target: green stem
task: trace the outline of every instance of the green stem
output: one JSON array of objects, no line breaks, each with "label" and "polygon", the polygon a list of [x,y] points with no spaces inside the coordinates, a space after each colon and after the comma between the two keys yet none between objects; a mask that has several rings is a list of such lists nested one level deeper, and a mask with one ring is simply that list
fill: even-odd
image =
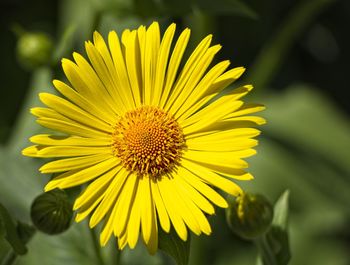
[{"label": "green stem", "polygon": [[104,261],[102,257],[101,250],[101,248],[98,242],[98,238],[97,237],[94,229],[88,228],[90,232],[91,238],[93,245],[95,253],[98,263],[98,265],[105,265]]},{"label": "green stem", "polygon": [[266,238],[266,236],[265,234],[261,236],[254,240],[254,242],[258,249],[260,255],[262,259],[264,265],[277,265],[278,263],[275,256],[273,251]]},{"label": "green stem", "polygon": [[266,44],[261,50],[253,66],[250,71],[251,75],[247,77],[247,80],[255,85],[260,91],[268,86],[270,82],[277,73],[278,68],[284,60],[285,57],[290,48],[307,26],[312,22],[313,18],[317,15],[326,7],[336,0],[310,0],[308,1],[300,1],[300,4],[293,9],[282,24],[278,31]]}]

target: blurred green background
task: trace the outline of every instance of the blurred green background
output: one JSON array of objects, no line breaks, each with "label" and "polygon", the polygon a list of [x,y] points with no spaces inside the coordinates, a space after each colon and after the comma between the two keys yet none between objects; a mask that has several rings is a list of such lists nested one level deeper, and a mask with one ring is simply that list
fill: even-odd
[{"label": "blurred green background", "polygon": [[[245,66],[247,70],[242,82],[253,83],[256,89],[246,100],[265,104],[268,109],[261,114],[269,121],[263,128],[257,155],[249,160],[255,180],[241,185],[247,190],[262,193],[274,202],[285,189],[290,189],[290,214],[289,233],[292,257],[290,264],[345,265],[350,264],[350,137],[348,84],[350,51],[350,0],[301,0],[297,1],[257,0],[87,0],[1,0],[0,9],[1,49],[0,144],[0,202],[6,206],[14,218],[29,222],[29,210],[32,200],[39,194],[48,178],[36,172],[40,162],[20,156],[20,150],[28,144],[27,138],[41,130],[27,110],[38,103],[37,92],[52,91],[51,79],[63,78],[59,58],[70,57],[73,50],[83,52],[84,41],[92,38],[92,32],[96,29],[106,36],[111,29],[120,33],[124,28],[134,28],[141,24],[149,25],[153,20],[159,21],[163,31],[170,22],[177,22],[177,32],[186,27],[192,28],[190,47],[194,47],[204,35],[213,33],[215,42],[224,45],[217,59],[230,59],[233,66]],[[216,216],[209,218],[213,228],[213,236],[192,237],[190,263],[195,265],[256,264],[256,250],[252,243],[240,239],[229,231],[225,222],[223,210],[218,209]],[[18,259],[16,264],[96,264],[86,225],[74,224],[69,231],[60,236],[52,237],[37,233],[28,245],[29,253]],[[27,31],[46,32],[54,41],[54,51],[49,65],[32,70],[24,69],[18,62],[16,53],[17,37],[12,30],[17,24]],[[141,244],[135,251],[125,250],[122,257],[123,264],[171,264],[170,260],[160,253],[153,257],[149,256]],[[0,258],[8,253],[9,246],[0,240]],[[112,242],[102,254],[109,258],[113,247]]]}]

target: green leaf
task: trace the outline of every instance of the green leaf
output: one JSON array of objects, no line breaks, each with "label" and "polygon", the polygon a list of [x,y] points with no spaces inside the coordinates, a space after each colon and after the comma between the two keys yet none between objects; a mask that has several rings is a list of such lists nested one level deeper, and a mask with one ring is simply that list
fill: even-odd
[{"label": "green leaf", "polygon": [[[349,182],[347,177],[350,173],[350,165],[347,160],[350,155],[350,127],[347,117],[337,110],[326,97],[316,91],[318,89],[303,85],[293,85],[282,94],[276,94],[265,100],[267,108],[263,115],[269,121],[264,128],[265,134],[275,140],[275,146],[261,146],[261,151],[269,153],[269,148],[273,147],[273,157],[258,157],[266,162],[259,161],[261,168],[256,171],[262,178],[266,179],[265,175],[270,175],[267,179],[276,178],[279,182],[283,176],[283,187],[293,189],[291,185],[298,189],[298,196],[292,200],[297,200],[305,205],[312,201],[319,205],[319,198],[315,199],[314,193],[319,193],[326,203],[331,204],[328,198],[332,197],[333,206],[340,207],[348,213],[350,204]],[[266,163],[270,164],[269,160],[274,162],[274,168],[269,168]],[[308,198],[302,198],[300,189],[305,190],[305,194]],[[280,168],[279,172],[272,172],[275,168]],[[257,164],[253,160],[252,167]],[[332,183],[332,189],[330,189],[329,183]]]},{"label": "green leaf", "polygon": [[173,229],[168,233],[165,232],[161,229],[159,229],[159,249],[160,249],[166,253],[174,259],[178,265],[187,265],[189,260],[190,248],[190,234],[187,240],[185,242],[181,240]]},{"label": "green leaf", "polygon": [[26,247],[20,238],[17,231],[16,226],[6,208],[1,204],[0,205],[0,218],[4,224],[5,232],[4,234],[5,238],[12,247],[15,252],[19,255],[23,255],[27,252],[27,248]]},{"label": "green leaf", "polygon": [[[350,164],[348,159],[350,155],[350,139],[349,135],[350,129],[350,125],[347,117],[335,107],[329,99],[320,93],[318,88],[300,84],[289,87],[284,94],[276,94],[265,101],[267,108],[264,114],[268,122],[265,128],[269,135],[281,141],[285,142],[298,150],[312,155],[313,157],[318,156],[317,162],[320,166],[326,163],[318,163],[323,160],[332,164],[340,170],[347,174],[350,174]],[[347,180],[345,184],[350,184]]]},{"label": "green leaf", "polygon": [[290,194],[289,190],[286,190],[280,197],[275,204],[274,209],[274,215],[273,219],[272,226],[276,226],[281,228],[284,231],[286,231],[288,222],[289,204],[289,194]]},{"label": "green leaf", "polygon": [[288,223],[289,201],[289,190],[286,190],[280,197],[275,204],[274,209],[274,216],[271,228],[270,229],[267,234],[267,239],[273,250],[279,265],[283,265],[288,264],[291,257],[289,242],[289,238],[287,229]]},{"label": "green leaf", "polygon": [[289,201],[289,190],[286,190],[280,197],[275,204],[274,209],[274,216],[272,224],[269,230],[265,235],[258,239],[256,243],[259,249],[260,258],[258,260],[257,264],[272,265],[287,265],[291,257],[289,243],[288,233],[287,229],[288,223]]}]

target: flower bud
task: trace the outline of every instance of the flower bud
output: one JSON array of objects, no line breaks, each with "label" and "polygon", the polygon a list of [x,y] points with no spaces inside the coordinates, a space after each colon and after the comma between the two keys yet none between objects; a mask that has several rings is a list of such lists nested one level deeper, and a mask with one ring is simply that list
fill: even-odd
[{"label": "flower bud", "polygon": [[31,209],[31,218],[33,223],[37,229],[45,233],[50,234],[58,234],[63,232],[69,228],[72,218],[73,214],[72,205],[64,191],[57,189],[44,193],[40,195],[36,198],[32,204]]},{"label": "flower bud", "polygon": [[243,194],[232,200],[229,199],[229,208],[226,209],[226,216],[227,222],[232,231],[241,237],[247,239],[252,239],[262,235],[268,230],[272,221],[273,217],[273,210],[272,206],[268,200],[262,195],[256,194],[243,193]]},{"label": "flower bud", "polygon": [[23,33],[19,38],[17,45],[17,56],[20,63],[24,67],[28,69],[32,69],[49,63],[51,56],[53,45],[51,38],[47,35],[43,33]]}]

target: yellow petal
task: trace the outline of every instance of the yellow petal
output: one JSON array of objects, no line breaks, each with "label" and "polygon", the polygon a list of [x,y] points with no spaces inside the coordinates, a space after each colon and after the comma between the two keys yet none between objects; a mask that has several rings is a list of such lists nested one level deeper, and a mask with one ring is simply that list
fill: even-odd
[{"label": "yellow petal", "polygon": [[54,110],[50,108],[36,107],[30,109],[31,114],[39,118],[45,118],[58,119],[66,122],[70,122],[75,123],[72,120],[66,117],[65,117]]},{"label": "yellow petal", "polygon": [[49,107],[59,113],[65,116],[70,119],[82,124],[93,127],[98,130],[104,131],[108,133],[112,133],[112,127],[106,123],[102,120],[97,118],[81,109],[75,105],[57,96],[47,93],[40,93],[39,96],[42,102]]},{"label": "yellow petal", "polygon": [[108,242],[113,232],[113,220],[112,215],[113,217],[113,210],[112,212],[108,214],[108,215],[105,219],[103,226],[101,230],[100,237],[100,244],[101,246],[105,246]]},{"label": "yellow petal", "polygon": [[227,167],[217,166],[213,165],[215,166],[210,166],[210,170],[211,170],[217,173],[226,177],[232,178],[234,179],[241,180],[245,181],[254,179],[254,176],[249,173],[248,173],[243,170],[239,169],[235,169],[231,167]]},{"label": "yellow petal", "polygon": [[152,225],[152,215],[153,203],[153,199],[151,194],[150,179],[149,177],[140,178],[139,184],[140,186],[141,200],[141,224],[143,239],[147,244],[149,240],[151,235]]},{"label": "yellow petal", "polygon": [[73,206],[73,210],[76,210],[86,205],[91,205],[94,201],[96,197],[102,195],[104,198],[106,189],[114,179],[112,176],[117,173],[120,169],[120,167],[117,167],[104,174],[98,178],[88,185],[88,186],[76,199]]},{"label": "yellow petal", "polygon": [[32,157],[41,157],[37,155],[39,154],[37,154],[40,149],[38,145],[33,145],[35,146],[30,146],[22,150],[22,155]]},{"label": "yellow petal", "polygon": [[243,116],[241,117],[225,118],[224,122],[251,122],[256,124],[257,125],[262,125],[266,123],[266,120],[264,118],[257,116]]},{"label": "yellow petal", "polygon": [[207,103],[215,97],[218,95],[216,94],[211,94],[211,95],[204,97],[194,104],[185,110],[183,114],[182,115],[177,117],[177,120],[179,124],[182,124],[187,118],[201,109]]},{"label": "yellow petal", "polygon": [[171,196],[172,192],[171,190],[168,190],[168,186],[165,182],[167,177],[165,177],[158,181],[157,180],[157,184],[162,198],[164,202],[164,206],[165,206],[175,230],[179,236],[183,241],[187,241],[187,229],[181,216],[181,209],[179,210],[177,205],[175,201],[174,202],[174,197]]},{"label": "yellow petal", "polygon": [[[141,59],[140,50],[138,45],[137,32],[135,31],[129,32],[124,30],[122,37],[122,42],[124,47],[125,55],[125,62],[129,80],[132,91],[130,92],[132,93],[130,98],[134,98],[134,102],[136,102],[136,105],[141,105],[142,101],[142,80],[141,63]],[[121,54],[119,50],[119,46],[117,46],[115,52],[115,57],[120,58]],[[117,44],[117,39],[115,39],[115,40]],[[114,63],[117,64],[116,60]],[[111,48],[113,53],[112,46]]]},{"label": "yellow petal", "polygon": [[254,150],[249,149],[249,151],[243,150],[244,151],[224,152],[213,152],[197,151],[189,150],[185,152],[184,153],[182,157],[190,160],[199,162],[204,164],[222,166],[230,165],[231,166],[239,169],[242,168],[247,168],[248,166],[247,162],[246,162],[241,159],[239,159],[243,156],[256,154]]},{"label": "yellow petal", "polygon": [[127,231],[123,231],[125,232],[119,237],[118,238],[118,245],[120,250],[123,250],[126,245],[127,245]]},{"label": "yellow petal", "polygon": [[[121,65],[116,68],[111,57],[111,55],[103,38],[99,33],[95,31],[93,37],[94,41],[94,45],[96,49],[99,53],[105,64],[111,79],[112,87],[107,87],[108,90],[113,98],[121,99],[117,101],[127,107],[125,109],[131,109],[136,106],[132,100],[132,96],[128,80],[126,75],[124,60],[117,62]],[[123,70],[119,72],[119,68],[123,68]]]},{"label": "yellow petal", "polygon": [[231,84],[235,81],[244,73],[245,69],[244,67],[237,67],[230,70],[229,70],[217,78],[210,86],[205,92],[205,95],[209,95],[210,94],[219,92]]},{"label": "yellow petal", "polygon": [[109,154],[96,154],[98,155],[93,155],[82,157],[76,157],[58,160],[47,163],[44,165],[39,169],[41,173],[54,173],[82,168],[83,168],[94,165],[103,161],[111,157],[111,155]]},{"label": "yellow petal", "polygon": [[187,73],[185,74],[182,82],[177,83],[177,87],[176,85],[169,101],[170,107],[165,106],[165,109],[170,111],[171,113],[175,113],[181,107],[185,101],[190,101],[191,106],[194,102],[189,98],[189,96],[202,77],[212,61],[216,53],[221,49],[221,45],[215,45],[215,46],[208,48],[206,52],[194,62],[193,68],[189,69]]},{"label": "yellow petal", "polygon": [[113,139],[109,138],[100,139],[98,138],[86,138],[74,136],[59,136],[47,134],[37,134],[39,135],[32,136],[29,140],[33,143],[41,145],[54,146],[88,146],[92,147],[97,146],[103,146],[107,147],[111,145]]},{"label": "yellow petal", "polygon": [[77,213],[75,219],[76,222],[80,222],[86,218],[96,207],[100,202],[103,199],[104,193],[99,193],[94,199],[91,204],[86,204],[81,207]]},{"label": "yellow petal", "polygon": [[154,200],[158,215],[160,224],[162,228],[165,232],[169,232],[170,230],[170,222],[168,214],[165,207],[164,202],[160,194],[157,183],[155,181],[151,181],[151,186],[153,198]]},{"label": "yellow petal", "polygon": [[178,192],[177,187],[173,182],[173,177],[169,178],[165,178],[162,182],[163,184],[162,188],[163,190],[164,188],[167,193],[172,195],[171,201],[173,199],[172,206],[168,206],[173,208],[177,214],[178,215],[183,219],[186,224],[190,229],[192,231],[198,236],[201,232],[200,227],[196,219],[196,218],[190,210],[187,204],[183,199],[180,193]]},{"label": "yellow petal", "polygon": [[148,252],[152,255],[156,254],[156,252],[158,248],[158,227],[156,214],[154,206],[152,209],[152,222],[151,229],[152,227],[150,238],[148,242],[146,244]]},{"label": "yellow petal", "polygon": [[175,85],[171,94],[169,94],[169,98],[167,102],[164,106],[164,108],[167,112],[170,109],[173,104],[175,100],[180,94],[188,80],[192,75],[191,75],[197,65],[197,62],[201,60],[203,56],[206,52],[207,51],[210,44],[211,43],[212,35],[209,35],[205,38],[204,38],[192,53],[190,57],[187,61],[177,80]]},{"label": "yellow petal", "polygon": [[119,160],[117,158],[113,157],[110,148],[102,147],[96,147],[90,148],[92,147],[74,146],[51,146],[47,147],[38,147],[37,155],[41,157],[49,158],[54,157],[66,157],[81,156],[103,154],[110,155],[105,157],[112,157],[117,160]]},{"label": "yellow petal", "polygon": [[202,195],[192,186],[185,181],[184,182],[184,178],[186,178],[186,174],[185,176],[179,177],[177,175],[176,180],[178,186],[187,196],[190,200],[194,202],[200,209],[211,215],[215,213],[215,210],[212,204]]},{"label": "yellow petal", "polygon": [[228,116],[224,117],[227,118],[236,117],[241,116],[258,112],[265,110],[265,106],[260,104],[248,103],[249,104],[245,104],[240,108],[236,111],[232,113]]},{"label": "yellow petal", "polygon": [[208,132],[202,133],[198,133],[192,134],[186,137],[186,140],[194,142],[196,141],[205,142],[212,142],[223,141],[228,139],[237,138],[251,138],[259,135],[260,133],[261,132],[257,129],[253,128],[237,128],[233,127],[235,128],[230,128],[226,130],[206,131]]},{"label": "yellow petal", "polygon": [[[74,53],[73,55],[79,66],[67,59],[62,59],[62,66],[66,76],[74,88],[80,94],[85,98],[90,101],[94,101],[97,106],[102,109],[109,115],[117,114],[119,111],[113,102],[112,98],[110,97],[98,78],[88,62],[78,53]],[[98,97],[98,101],[94,100]]]},{"label": "yellow petal", "polygon": [[167,29],[164,34],[159,50],[156,67],[155,69],[154,80],[154,89],[153,87],[154,92],[152,97],[151,100],[151,105],[156,106],[159,104],[163,89],[163,85],[165,81],[165,76],[168,63],[169,52],[171,47],[171,44],[175,31],[176,26],[173,22]]},{"label": "yellow petal", "polygon": [[79,124],[73,121],[65,121],[60,118],[61,119],[45,118],[41,118],[37,119],[37,122],[41,125],[50,129],[51,129],[72,135],[77,136],[91,138],[107,138],[109,135],[103,132],[90,127],[84,126],[86,125]]},{"label": "yellow petal", "polygon": [[114,234],[118,237],[120,237],[127,226],[127,223],[129,218],[130,212],[130,207],[126,207],[126,205],[132,205],[135,197],[135,193],[137,190],[139,180],[137,176],[134,174],[129,174],[124,185],[120,195],[118,199],[118,207],[116,210],[116,216],[118,216],[117,220],[119,221],[114,224]]},{"label": "yellow petal", "polygon": [[[198,102],[205,93],[210,86],[226,69],[229,66],[230,62],[226,60],[219,63],[210,69],[202,79],[200,80],[202,73],[206,70],[207,64],[203,67],[199,62],[198,66],[200,70],[201,69],[199,74],[195,72],[192,74],[198,76],[198,80],[189,80],[187,83],[191,85],[185,87],[184,90],[177,100],[179,102],[178,107],[174,113],[176,112],[175,117],[177,118],[181,116],[185,111]],[[212,53],[207,62],[211,61],[216,53]],[[208,49],[209,54],[210,49]],[[196,83],[199,81],[198,85]],[[176,102],[173,104],[176,105]],[[210,48],[213,49],[214,47]],[[213,51],[217,52],[216,50]],[[181,103],[182,100],[182,105]]]},{"label": "yellow petal", "polygon": [[[123,99],[130,101],[133,97],[136,107],[139,107],[141,103],[140,90],[137,83],[130,83],[135,79],[129,79],[124,57],[123,56],[118,36],[115,31],[111,31],[108,36],[108,40],[109,46],[113,60],[114,66],[119,79],[121,87],[119,89],[121,95],[122,93]],[[136,50],[134,48],[126,47],[127,59],[132,55],[128,53]],[[128,102],[128,106],[132,103]]]},{"label": "yellow petal", "polygon": [[108,111],[104,111],[104,108],[99,107],[96,103],[94,99],[89,100],[84,97],[69,86],[66,84],[58,80],[53,80],[53,84],[58,91],[69,100],[76,105],[81,108],[98,118],[103,117],[104,121],[111,125],[114,125],[115,121],[115,116]]},{"label": "yellow petal", "polygon": [[207,142],[189,139],[186,143],[187,146],[189,150],[199,151],[214,152],[230,152],[235,151],[252,148],[258,144],[258,141],[253,139],[239,138],[235,138],[231,139],[229,138],[226,140],[215,142]]},{"label": "yellow petal", "polygon": [[96,93],[97,91],[101,93],[100,98],[102,98],[115,113],[120,114],[128,109],[124,102],[121,99],[117,90],[117,85],[113,80],[101,56],[98,52],[94,45],[89,41],[85,43],[85,49],[90,61],[91,65],[78,53],[73,53],[73,56],[76,62],[80,69],[80,73],[84,80],[88,81],[91,87],[90,89]]},{"label": "yellow petal", "polygon": [[210,187],[206,184],[196,175],[187,169],[183,167],[178,167],[177,170],[178,177],[182,178],[185,181],[190,185],[197,190],[204,196],[210,200],[212,202],[218,206],[222,208],[226,208],[229,206],[228,205],[225,199],[212,188]]},{"label": "yellow petal", "polygon": [[80,185],[87,182],[92,180],[115,167],[119,164],[119,160],[113,157],[103,162],[99,163],[95,165],[82,170],[72,170],[62,174],[56,177],[48,183],[45,187],[45,191],[54,190],[52,189],[58,188],[63,189]]},{"label": "yellow petal", "polygon": [[160,37],[159,30],[159,26],[157,22],[153,22],[149,27],[146,32],[145,45],[145,54],[144,60],[142,65],[144,74],[143,85],[144,96],[143,100],[143,104],[147,105],[151,105],[151,99],[153,96],[154,85],[155,75],[155,68],[157,64],[158,51],[159,47]]},{"label": "yellow petal", "polygon": [[116,169],[115,172],[110,173],[110,178],[114,178],[112,182],[105,191],[105,195],[103,199],[94,212],[90,219],[89,225],[92,227],[96,226],[108,212],[110,212],[121,191],[127,175],[122,169],[122,167],[120,167],[118,171]]},{"label": "yellow petal", "polygon": [[127,226],[127,238],[128,244],[131,249],[135,248],[136,245],[138,241],[140,231],[141,219],[141,203],[142,205],[141,185],[138,185],[134,200],[133,205],[130,205],[131,209],[131,211],[128,225]]},{"label": "yellow petal", "polygon": [[232,196],[237,196],[242,193],[242,191],[240,187],[233,182],[225,178],[218,175],[207,168],[196,163],[191,162],[183,158],[182,165],[185,167],[189,170],[194,174],[195,174],[199,177],[204,181],[224,191],[229,194],[234,195]]},{"label": "yellow petal", "polygon": [[184,127],[183,131],[185,135],[198,132],[208,127],[212,124],[222,119],[223,117],[239,108],[244,103],[241,101],[236,101],[232,100],[232,95],[228,95],[222,97],[206,107],[191,116],[180,124]]},{"label": "yellow petal", "polygon": [[169,97],[170,93],[172,89],[175,78],[177,75],[178,68],[190,37],[190,31],[187,27],[180,35],[176,43],[170,59],[168,67],[166,76],[166,80],[163,91],[159,107],[163,108]]},{"label": "yellow petal", "polygon": [[202,211],[196,206],[192,200],[188,195],[187,191],[183,189],[182,183],[177,180],[176,176],[172,181],[173,184],[176,188],[179,196],[182,200],[188,209],[189,211],[195,219],[201,231],[208,235],[212,232],[211,231],[210,225],[207,219],[204,215]]}]

